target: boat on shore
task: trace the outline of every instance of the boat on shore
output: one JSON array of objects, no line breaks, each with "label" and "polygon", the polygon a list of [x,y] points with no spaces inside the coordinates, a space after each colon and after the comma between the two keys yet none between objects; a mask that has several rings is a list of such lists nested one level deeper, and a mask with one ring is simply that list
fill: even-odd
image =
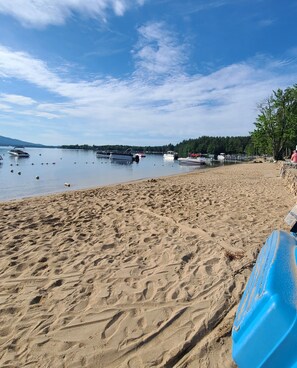
[{"label": "boat on shore", "polygon": [[15,157],[22,158],[26,158],[30,157],[29,153],[17,148],[14,148],[7,152],[11,155]]},{"label": "boat on shore", "polygon": [[167,152],[163,154],[163,158],[167,160],[177,160],[178,158],[178,153],[173,151],[167,151]]}]

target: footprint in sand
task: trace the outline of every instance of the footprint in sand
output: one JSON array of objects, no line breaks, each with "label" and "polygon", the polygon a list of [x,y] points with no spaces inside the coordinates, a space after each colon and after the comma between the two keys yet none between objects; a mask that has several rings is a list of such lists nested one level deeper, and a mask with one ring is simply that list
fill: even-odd
[{"label": "footprint in sand", "polygon": [[55,281],[50,287],[51,288],[58,287],[62,285],[63,284],[63,280],[61,279],[59,279]]},{"label": "footprint in sand", "polygon": [[106,243],[108,244],[103,244],[101,248],[101,250],[106,250],[113,249],[115,247],[115,243]]},{"label": "footprint in sand", "polygon": [[153,297],[155,293],[155,289],[153,283],[154,282],[148,281],[146,284],[146,286],[143,292],[144,298],[148,300],[151,300]]},{"label": "footprint in sand", "polygon": [[140,357],[134,357],[127,362],[127,367],[130,368],[143,368],[144,366],[142,361]]},{"label": "footprint in sand", "polygon": [[42,296],[40,295],[38,295],[32,299],[29,304],[32,305],[39,304],[42,298]]}]

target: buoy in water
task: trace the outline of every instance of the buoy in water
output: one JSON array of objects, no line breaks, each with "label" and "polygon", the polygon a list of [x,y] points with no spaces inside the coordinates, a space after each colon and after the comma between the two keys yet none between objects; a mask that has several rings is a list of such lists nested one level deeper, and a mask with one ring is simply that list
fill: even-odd
[{"label": "buoy in water", "polygon": [[39,180],[39,176],[36,176],[36,180]]},{"label": "buoy in water", "polygon": [[69,187],[70,187],[70,183],[64,183],[64,186]]},{"label": "buoy in water", "polygon": [[18,175],[21,175],[21,172],[18,172]]}]

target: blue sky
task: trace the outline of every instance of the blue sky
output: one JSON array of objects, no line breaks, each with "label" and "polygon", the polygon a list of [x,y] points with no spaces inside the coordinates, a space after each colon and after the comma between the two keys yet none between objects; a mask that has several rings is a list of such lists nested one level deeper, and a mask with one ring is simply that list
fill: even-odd
[{"label": "blue sky", "polygon": [[248,135],[254,128],[258,105],[276,89],[291,86],[297,83],[297,0],[68,0],[0,0],[0,135],[43,144],[96,144],[161,145],[199,137],[203,135],[216,136]]}]

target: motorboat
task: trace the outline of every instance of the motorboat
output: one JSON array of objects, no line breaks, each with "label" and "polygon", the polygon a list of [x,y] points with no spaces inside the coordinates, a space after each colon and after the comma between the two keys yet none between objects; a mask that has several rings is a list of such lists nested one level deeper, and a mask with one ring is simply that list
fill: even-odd
[{"label": "motorboat", "polygon": [[104,151],[97,151],[96,153],[96,157],[99,158],[109,158],[110,156],[110,152]]},{"label": "motorboat", "polygon": [[129,149],[124,152],[111,152],[109,157],[111,161],[124,162],[128,163],[132,163],[134,161],[138,163],[139,161],[139,156],[137,155],[133,155],[130,149]]},{"label": "motorboat", "polygon": [[225,153],[221,153],[217,156],[217,160],[220,161],[224,161],[226,157],[225,158]]},{"label": "motorboat", "polygon": [[185,158],[178,158],[178,160],[179,164],[184,165],[195,166],[206,165],[206,158],[204,157],[187,157]]},{"label": "motorboat", "polygon": [[111,152],[109,158],[112,160],[132,161],[131,162],[133,161],[133,155],[130,151],[130,153],[120,152]]},{"label": "motorboat", "polygon": [[26,158],[24,157],[28,158],[30,156],[29,153],[26,152],[22,150],[17,148],[12,148],[14,149],[11,149],[8,153],[13,156],[21,158]]},{"label": "motorboat", "polygon": [[178,158],[178,153],[173,151],[166,151],[168,152],[163,154],[163,158],[167,160],[177,160]]}]

